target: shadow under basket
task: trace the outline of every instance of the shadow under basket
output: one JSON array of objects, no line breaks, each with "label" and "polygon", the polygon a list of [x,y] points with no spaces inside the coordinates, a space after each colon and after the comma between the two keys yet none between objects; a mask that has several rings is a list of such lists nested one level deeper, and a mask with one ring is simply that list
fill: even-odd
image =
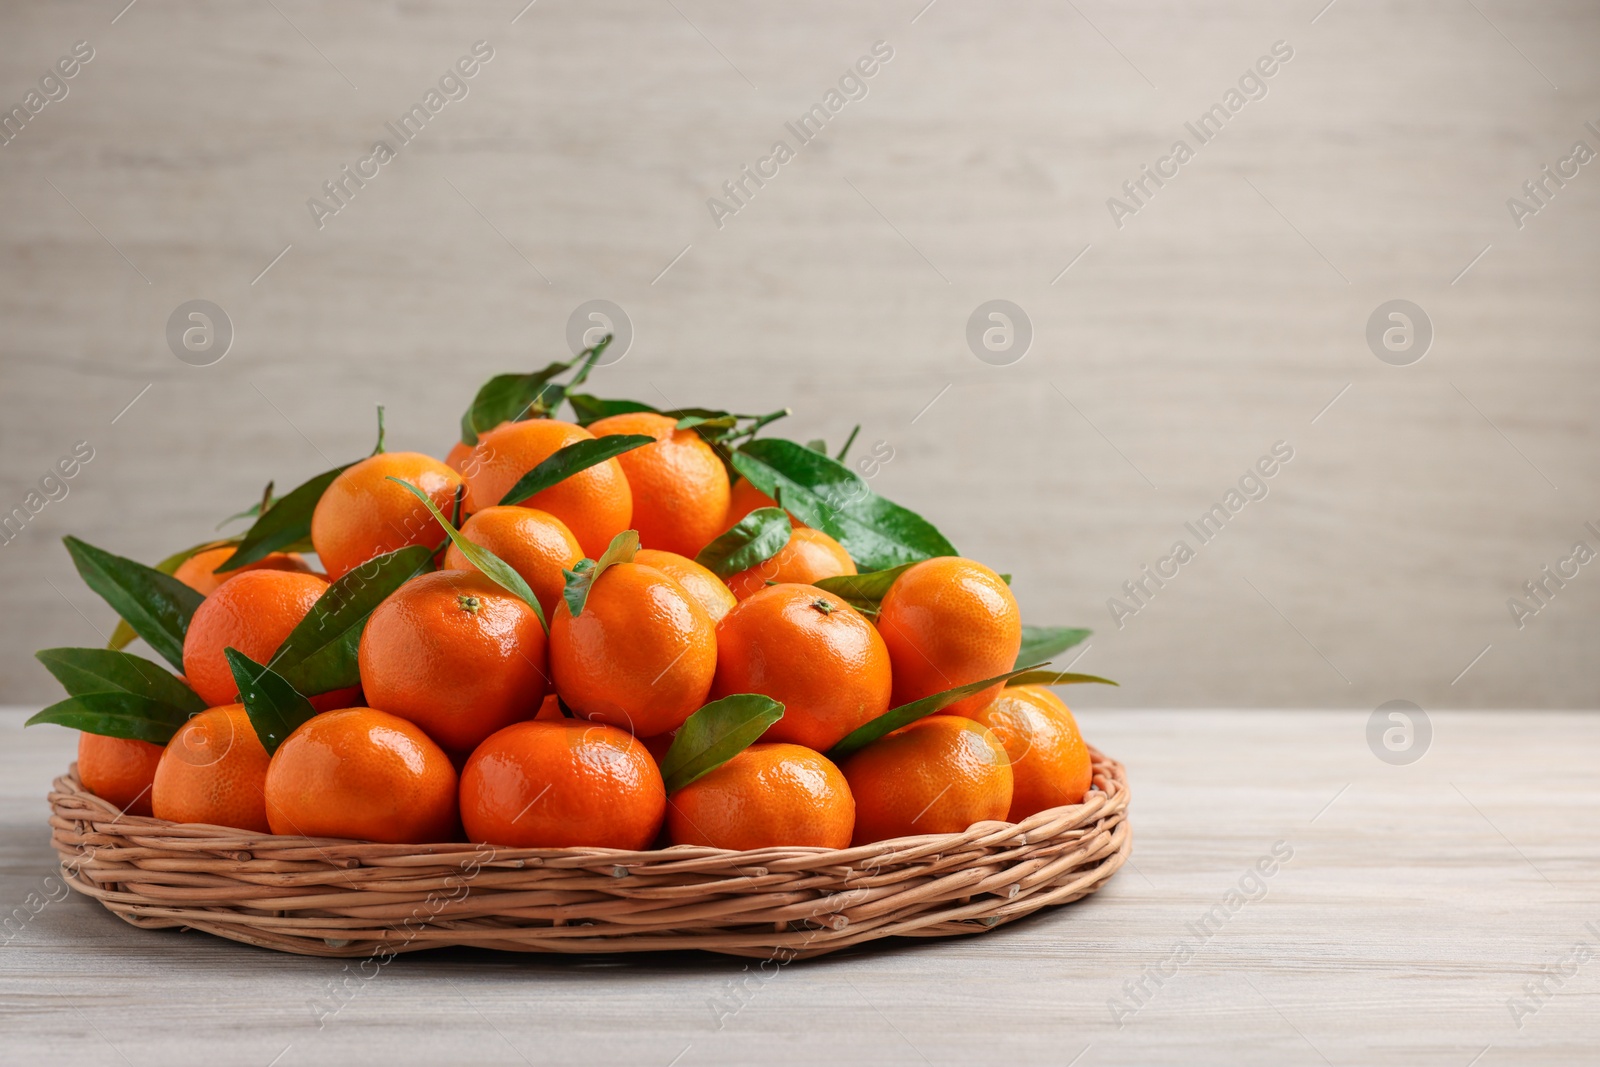
[{"label": "shadow under basket", "polygon": [[519,849],[463,844],[399,845],[271,835],[128,815],[82,788],[74,764],[50,793],[52,838],[68,884],[142,929],[190,928],[265,948],[326,957],[363,957],[453,946],[550,953],[603,953],[694,949],[746,957],[804,959],[888,936],[939,937],[981,933],[1049,906],[1068,903],[1094,892],[1116,872],[1131,852],[1127,785],[1123,766],[1093,750],[1093,784],[1083,803],[1048,809],[1016,823],[981,822],[960,833],[904,837],[846,849],[780,848],[736,852],[688,845],[642,852],[595,848]]}]

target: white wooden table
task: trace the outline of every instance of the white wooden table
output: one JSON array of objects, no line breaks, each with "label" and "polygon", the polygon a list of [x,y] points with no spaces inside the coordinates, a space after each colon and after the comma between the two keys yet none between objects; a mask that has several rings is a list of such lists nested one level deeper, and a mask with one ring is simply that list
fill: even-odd
[{"label": "white wooden table", "polygon": [[[1094,898],[970,939],[904,944],[790,965],[765,975],[743,961],[689,955],[589,960],[452,951],[401,958],[367,979],[337,961],[274,954],[192,933],[135,931],[81,896],[48,903],[26,922],[13,921],[0,955],[0,1063],[276,1065],[353,1063],[810,1064],[1435,1064],[1447,1066],[1592,1062],[1600,1042],[1600,788],[1594,772],[1600,717],[1582,713],[1434,713],[1432,746],[1418,763],[1391,767],[1367,749],[1365,712],[1086,711],[1079,716],[1090,739],[1128,764],[1134,795],[1134,861]],[[73,754],[73,735],[51,727],[22,731],[23,709],[0,710],[0,906],[9,911],[55,884],[45,821],[45,791]],[[1249,899],[1227,915],[1215,908],[1242,884]],[[1256,881],[1248,875],[1276,849],[1285,859]],[[313,1003],[345,1002],[319,1029]],[[1530,996],[1525,984],[1543,979],[1550,995]]]}]

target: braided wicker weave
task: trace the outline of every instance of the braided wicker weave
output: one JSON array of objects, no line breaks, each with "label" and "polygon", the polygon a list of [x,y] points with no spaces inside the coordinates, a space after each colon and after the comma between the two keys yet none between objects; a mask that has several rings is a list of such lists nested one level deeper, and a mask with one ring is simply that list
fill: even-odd
[{"label": "braided wicker weave", "polygon": [[932,937],[971,934],[1092,893],[1120,867],[1132,849],[1123,766],[1094,751],[1094,786],[1082,804],[1045,810],[1018,823],[983,822],[962,833],[901,838],[843,850],[776,848],[742,852],[683,846],[640,853],[607,849],[512,849],[465,845],[393,845],[268,835],[122,814],[80,786],[75,764],[50,793],[52,838],[67,882],[136,927],[191,928],[249,944],[310,956],[365,957],[457,945],[517,951],[585,953],[692,949],[788,961],[890,936]]}]

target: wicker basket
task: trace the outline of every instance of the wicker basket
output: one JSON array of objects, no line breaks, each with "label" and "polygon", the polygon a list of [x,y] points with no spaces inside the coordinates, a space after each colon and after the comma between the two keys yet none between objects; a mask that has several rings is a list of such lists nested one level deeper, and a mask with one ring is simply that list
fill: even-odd
[{"label": "wicker basket", "polygon": [[1131,850],[1126,779],[1122,765],[1094,751],[1094,785],[1082,804],[1045,810],[1018,823],[983,822],[962,833],[901,838],[848,849],[777,848],[740,852],[688,846],[637,852],[595,848],[512,849],[460,844],[396,845],[265,835],[232,829],[124,815],[80,786],[75,764],[50,793],[52,838],[67,882],[136,927],[191,928],[266,948],[315,956],[365,957],[457,945],[517,951],[591,953],[694,949],[787,962],[890,936],[940,937],[982,932],[1050,905],[1070,902],[1094,892],[1121,866]]}]

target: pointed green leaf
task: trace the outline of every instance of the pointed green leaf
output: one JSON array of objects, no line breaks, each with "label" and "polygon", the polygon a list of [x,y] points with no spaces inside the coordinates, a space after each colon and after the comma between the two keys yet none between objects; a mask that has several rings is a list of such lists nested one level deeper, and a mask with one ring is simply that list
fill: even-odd
[{"label": "pointed green leaf", "polygon": [[164,746],[190,715],[171,704],[125,692],[98,692],[75,696],[47,707],[29,718],[25,725],[52,723],[99,735],[140,740]]},{"label": "pointed green leaf", "polygon": [[433,570],[433,548],[415,544],[374,558],[332,582],[269,660],[272,668],[303,694],[314,695],[354,686],[360,682],[357,658],[360,637],[371,614],[381,602],[412,577]]},{"label": "pointed green leaf", "polygon": [[787,512],[779,508],[766,507],[754,509],[726,532],[718,536],[697,554],[695,561],[725,580],[773,557],[787,545],[792,535],[792,525]]},{"label": "pointed green leaf", "polygon": [[566,579],[563,596],[569,611],[574,618],[580,615],[593,585],[607,568],[617,563],[631,562],[639,549],[639,537],[636,531],[629,530],[616,535],[598,561],[582,559],[571,569],[563,569]]},{"label": "pointed green leaf", "polygon": [[544,408],[545,394],[551,390],[549,384],[552,379],[572,366],[575,360],[551,362],[543,370],[526,374],[503,374],[492,377],[480,387],[473,401],[461,419],[461,441],[469,445],[477,445],[480,436],[504,422],[522,420],[536,407]]},{"label": "pointed green leaf", "polygon": [[757,694],[735,694],[707,704],[692,714],[677,731],[660,767],[669,796],[725,763],[759,739],[766,730],[783,716],[784,705],[765,696]]},{"label": "pointed green leaf", "polygon": [[[238,538],[229,538],[204,542],[174,554],[159,562],[154,568],[164,574],[174,575],[179,566],[195,555],[207,550],[228,545],[237,544]],[[118,651],[127,647],[137,636],[127,622],[119,618],[106,647],[111,650]]]},{"label": "pointed green leaf", "polygon": [[561,448],[523,475],[499,501],[500,505],[514,505],[522,503],[541,491],[555,485],[574,474],[631,450],[655,443],[655,438],[648,435],[630,434],[616,434],[589,440],[580,440]]},{"label": "pointed green leaf", "polygon": [[933,525],[918,515],[875,494],[859,476],[839,462],[795,442],[775,437],[745,442],[730,458],[735,470],[774,500],[781,492],[783,505],[803,522],[839,540],[860,567],[875,571],[932,557],[959,554]]},{"label": "pointed green leaf", "polygon": [[388,478],[403,486],[421,501],[444,529],[450,540],[481,573],[526,603],[533,611],[548,633],[548,623],[536,597],[519,573],[488,549],[471,542],[443,515],[424,491],[397,478]]},{"label": "pointed green leaf", "polygon": [[128,653],[106,649],[86,648],[54,648],[37,651],[35,656],[63,686],[69,695],[74,697],[97,693],[124,693],[141,699],[169,705],[177,713],[188,715],[205,710],[206,703],[178,678],[158,664]]},{"label": "pointed green leaf", "polygon": [[183,640],[191,617],[204,598],[199,593],[168,575],[132,560],[106,552],[69,535],[64,542],[80,575],[91,589],[102,597],[157,653],[181,671],[183,664]]},{"label": "pointed green leaf", "polygon": [[244,535],[235,553],[217,569],[216,573],[225,573],[262,559],[275,551],[291,550],[295,543],[309,539],[312,515],[325,490],[351,463],[319,474],[291,491],[259,517]]},{"label": "pointed green leaf", "polygon": [[882,600],[899,576],[916,563],[907,563],[890,568],[822,579],[812,583],[819,588],[839,597],[864,614],[875,616],[879,610]]},{"label": "pointed green leaf", "polygon": [[1003,683],[1018,675],[1045,665],[1039,664],[1034,667],[1011,671],[994,677],[960,686],[893,708],[850,733],[833,747],[826,755],[836,762],[894,731],[924,717],[934,714],[959,701],[998,683]]},{"label": "pointed green leaf", "polygon": [[657,409],[648,404],[632,400],[618,399],[603,399],[587,394],[569,393],[566,398],[573,410],[577,424],[586,427],[597,420],[615,415],[640,412],[655,413]]},{"label": "pointed green leaf", "polygon": [[1044,670],[1029,670],[1011,677],[1006,683],[1007,687],[1030,685],[1042,685],[1046,686],[1085,683],[1093,683],[1119,686],[1117,682],[1102,677],[1087,674]]},{"label": "pointed green leaf", "polygon": [[1092,633],[1090,629],[1057,627],[1039,627],[1023,625],[1021,645],[1015,662],[1016,666],[1048,660],[1087,639]]},{"label": "pointed green leaf", "polygon": [[224,650],[240,696],[256,734],[270,757],[294,730],[317,714],[310,702],[279,674],[230,647]]}]

